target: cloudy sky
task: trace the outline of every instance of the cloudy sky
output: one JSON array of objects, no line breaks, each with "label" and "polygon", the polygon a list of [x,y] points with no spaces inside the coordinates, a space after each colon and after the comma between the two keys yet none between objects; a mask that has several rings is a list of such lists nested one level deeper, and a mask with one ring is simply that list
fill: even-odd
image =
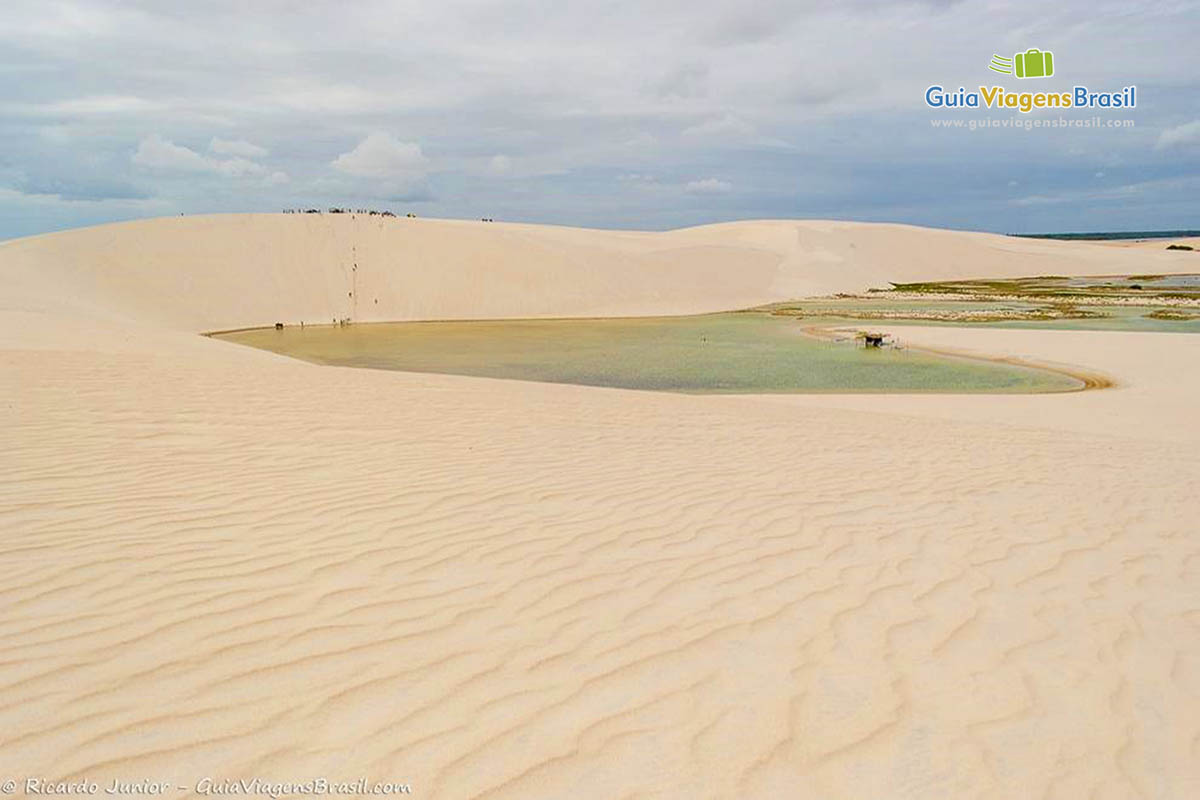
[{"label": "cloudy sky", "polygon": [[[742,218],[845,218],[1012,232],[1200,227],[1200,3],[1186,1],[932,2],[765,0],[552,1],[198,0],[3,0],[0,17],[0,238],[143,216],[342,205],[444,216],[655,230]],[[1017,130],[932,128],[931,119],[1008,119],[1016,112],[932,111],[922,99],[929,84],[972,88],[997,83],[1013,90],[1119,89],[1136,83],[1139,107],[1102,116],[1135,121],[1131,128]],[[1010,55],[1031,46],[1055,52],[1056,75],[1023,82],[987,71],[991,54]],[[1048,111],[1030,116],[1088,118],[1094,113]]]}]

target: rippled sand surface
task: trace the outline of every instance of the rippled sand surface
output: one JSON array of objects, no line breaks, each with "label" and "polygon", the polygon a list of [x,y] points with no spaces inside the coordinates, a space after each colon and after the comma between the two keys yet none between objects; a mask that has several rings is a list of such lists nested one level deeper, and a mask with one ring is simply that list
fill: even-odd
[{"label": "rippled sand surface", "polygon": [[[0,245],[0,568],[0,776],[170,781],[189,788],[204,777],[407,781],[416,797],[1184,798],[1200,790],[1200,436],[1194,423],[1199,338],[1177,334],[905,327],[913,343],[1083,367],[1112,377],[1115,389],[1048,395],[699,396],[317,366],[194,335],[229,324],[334,315],[344,293],[307,237],[339,235],[350,255],[356,220],[276,237],[272,221],[240,218],[148,221]],[[618,313],[681,313],[723,304],[730,284],[758,303],[814,279],[851,290],[854,269],[904,272],[895,279],[937,278],[966,253],[1015,273],[1062,274],[1094,255],[1144,258],[1138,250],[848,225],[822,233],[818,223],[757,223],[681,233],[724,243],[680,301],[660,293],[648,249],[676,239],[578,232],[578,247],[594,256],[533,274],[511,317],[605,280],[592,272],[638,266],[599,300]],[[562,230],[496,225],[487,229],[505,271],[576,241]],[[451,265],[421,296],[469,314],[474,281]],[[183,265],[226,240],[232,264],[202,270],[162,260],[173,242]],[[362,259],[358,279],[399,285],[403,263]],[[404,234],[410,250],[439,246],[440,223],[422,221]],[[759,284],[752,265],[768,251],[782,259]],[[899,261],[875,264],[871,249],[890,239]],[[379,314],[406,316],[399,294]],[[287,269],[293,296],[272,291]],[[926,242],[906,267],[905,247]],[[1067,266],[1044,269],[1055,252]]]}]

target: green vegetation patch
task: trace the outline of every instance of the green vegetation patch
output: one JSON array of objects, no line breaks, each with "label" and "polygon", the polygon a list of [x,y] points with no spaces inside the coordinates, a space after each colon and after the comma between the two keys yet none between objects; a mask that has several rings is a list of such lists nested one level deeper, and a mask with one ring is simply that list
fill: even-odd
[{"label": "green vegetation patch", "polygon": [[1162,309],[1157,309],[1145,315],[1146,318],[1155,320],[1178,321],[1191,321],[1200,320],[1200,311],[1194,311],[1185,309],[1167,308]]}]

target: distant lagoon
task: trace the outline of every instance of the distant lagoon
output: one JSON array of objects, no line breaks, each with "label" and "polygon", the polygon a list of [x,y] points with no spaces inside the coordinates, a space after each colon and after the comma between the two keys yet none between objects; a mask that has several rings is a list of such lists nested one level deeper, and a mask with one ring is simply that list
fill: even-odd
[{"label": "distant lagoon", "polygon": [[1163,230],[1161,231],[1112,231],[1090,232],[1044,233],[1012,233],[1007,235],[1024,238],[1054,239],[1063,240],[1131,240],[1185,238],[1200,237],[1200,230]]}]

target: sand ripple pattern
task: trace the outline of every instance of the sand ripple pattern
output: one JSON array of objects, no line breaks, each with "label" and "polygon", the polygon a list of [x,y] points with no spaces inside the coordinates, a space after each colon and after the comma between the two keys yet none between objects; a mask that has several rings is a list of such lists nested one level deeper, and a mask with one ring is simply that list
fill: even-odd
[{"label": "sand ripple pattern", "polygon": [[0,370],[0,568],[0,774],[193,781],[202,776],[402,778],[423,798],[1188,798],[1200,792],[1200,453],[1181,445],[763,403],[336,369],[253,359],[191,364],[151,355],[3,352]]}]

